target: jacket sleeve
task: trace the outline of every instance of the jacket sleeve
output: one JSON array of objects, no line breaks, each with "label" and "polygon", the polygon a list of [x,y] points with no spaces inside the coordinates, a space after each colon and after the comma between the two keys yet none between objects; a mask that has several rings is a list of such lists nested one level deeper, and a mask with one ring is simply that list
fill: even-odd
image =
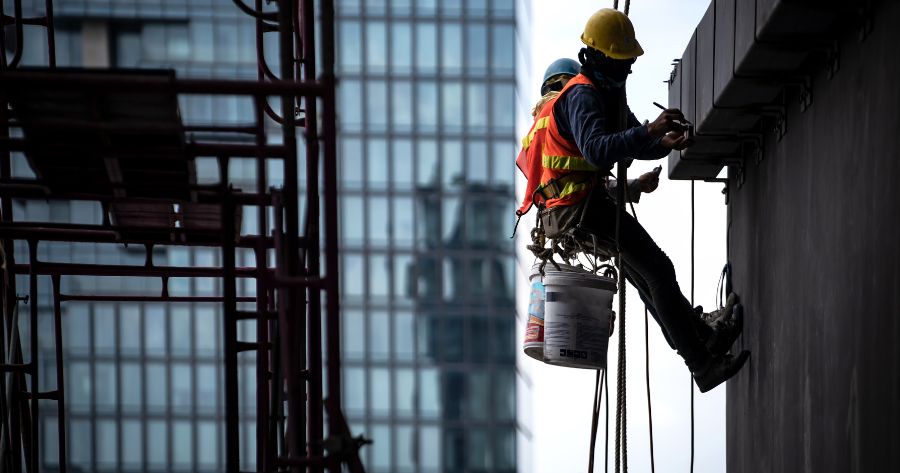
[{"label": "jacket sleeve", "polygon": [[[635,155],[633,157],[634,159],[643,160],[654,160],[662,158],[668,155],[672,150],[661,145],[661,137],[657,138],[650,137],[648,132],[649,143]],[[645,126],[639,122],[635,115],[629,110],[629,127],[640,127],[646,130]]]},{"label": "jacket sleeve", "polygon": [[[628,184],[626,188],[626,202],[639,203],[642,193],[638,179],[627,179]],[[618,183],[616,178],[609,178],[606,182],[606,187],[609,194],[615,200],[617,196],[617,187]]]},{"label": "jacket sleeve", "polygon": [[[618,161],[630,158],[645,159],[657,159],[663,156],[654,151],[659,142],[650,136],[647,128],[638,124],[618,133],[606,133],[608,117],[602,101],[587,85],[577,85],[566,94],[563,100],[557,101],[554,111],[560,133],[564,136],[569,133],[588,162],[601,170],[610,170]],[[636,123],[636,118],[630,113],[629,124]]]}]

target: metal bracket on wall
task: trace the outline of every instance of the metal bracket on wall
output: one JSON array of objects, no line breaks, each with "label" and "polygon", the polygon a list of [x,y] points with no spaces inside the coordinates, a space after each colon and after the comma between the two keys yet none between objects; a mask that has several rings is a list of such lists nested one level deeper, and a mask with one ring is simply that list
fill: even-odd
[{"label": "metal bracket on wall", "polygon": [[729,178],[712,178],[710,179],[704,179],[704,182],[713,183],[720,183],[725,184],[721,192],[725,197],[725,205],[728,205],[729,201]]}]

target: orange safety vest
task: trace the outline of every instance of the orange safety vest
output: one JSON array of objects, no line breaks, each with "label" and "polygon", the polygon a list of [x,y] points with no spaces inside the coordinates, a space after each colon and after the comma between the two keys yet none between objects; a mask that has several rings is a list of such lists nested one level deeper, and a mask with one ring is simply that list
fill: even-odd
[{"label": "orange safety vest", "polygon": [[522,148],[516,161],[518,166],[528,179],[525,197],[517,213],[520,216],[528,212],[533,202],[548,208],[565,205],[573,205],[584,199],[598,179],[597,173],[599,169],[587,162],[574,141],[563,138],[559,133],[553,111],[555,103],[572,87],[583,84],[593,86],[592,81],[582,74],[578,74],[567,83],[558,96],[547,102],[537,116],[528,134],[522,140]]}]

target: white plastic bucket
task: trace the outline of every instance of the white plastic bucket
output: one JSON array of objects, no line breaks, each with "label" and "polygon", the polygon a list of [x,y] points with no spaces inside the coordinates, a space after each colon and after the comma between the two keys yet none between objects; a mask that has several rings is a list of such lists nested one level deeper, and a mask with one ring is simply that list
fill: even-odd
[{"label": "white plastic bucket", "polygon": [[[523,348],[524,353],[534,359],[543,361],[545,327],[544,323],[545,311],[545,289],[540,271],[541,262],[533,264],[529,279],[530,287],[530,293],[528,311]],[[544,274],[558,273],[558,271],[588,274],[585,270],[564,264],[559,264],[560,271],[553,264],[548,262],[544,268]]]},{"label": "white plastic bucket", "polygon": [[609,334],[609,321],[612,311],[613,296],[616,292],[616,285],[613,279],[585,272],[552,272],[545,275],[542,282],[545,290],[544,321],[544,344],[543,361],[549,364],[575,368],[596,369],[605,368]]}]

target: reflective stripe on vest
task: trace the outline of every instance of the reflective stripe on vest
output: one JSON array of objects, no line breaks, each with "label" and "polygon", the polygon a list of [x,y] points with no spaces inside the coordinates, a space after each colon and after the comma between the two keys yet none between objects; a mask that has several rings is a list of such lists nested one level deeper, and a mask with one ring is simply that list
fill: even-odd
[{"label": "reflective stripe on vest", "polygon": [[[543,183],[538,187],[538,191],[544,199],[559,199],[571,194],[589,189],[594,185],[593,179],[576,181],[577,177],[584,177],[580,175],[567,175],[560,179],[552,181],[547,183]],[[552,192],[547,192],[548,189]]]},{"label": "reflective stripe on vest", "polygon": [[536,133],[540,130],[544,129],[548,126],[549,122],[549,117],[543,117],[536,121],[532,130],[527,136],[522,139],[522,145],[523,149],[527,150],[533,140]]},{"label": "reflective stripe on vest", "polygon": [[542,167],[550,169],[558,169],[574,171],[597,171],[598,168],[590,164],[587,160],[582,157],[572,156],[552,156],[544,155],[542,158]]}]

